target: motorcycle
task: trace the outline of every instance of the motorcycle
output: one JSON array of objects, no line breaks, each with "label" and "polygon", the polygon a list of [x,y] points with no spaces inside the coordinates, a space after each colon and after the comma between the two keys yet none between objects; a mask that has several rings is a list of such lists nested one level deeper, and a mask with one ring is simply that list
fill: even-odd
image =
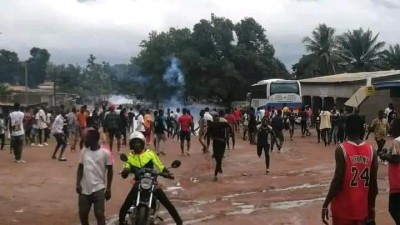
[{"label": "motorcycle", "polygon": [[[136,201],[133,202],[128,212],[126,220],[127,224],[132,225],[154,225],[157,220],[164,221],[161,217],[157,215],[157,210],[158,212],[160,206],[160,202],[155,198],[154,192],[158,187],[158,183],[157,179],[159,175],[165,178],[173,179],[175,178],[165,173],[160,173],[154,169],[146,168],[140,168],[135,172],[135,176],[138,176],[136,180],[138,181],[138,191]],[[173,168],[179,168],[182,162],[178,160],[174,160],[171,165],[168,169]],[[120,160],[126,162],[128,159],[125,154],[120,154]]]}]

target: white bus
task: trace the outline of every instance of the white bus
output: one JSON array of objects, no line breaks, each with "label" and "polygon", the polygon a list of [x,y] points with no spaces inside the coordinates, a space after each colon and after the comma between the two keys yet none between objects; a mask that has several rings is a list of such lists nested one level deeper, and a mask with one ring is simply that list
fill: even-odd
[{"label": "white bus", "polygon": [[250,89],[250,93],[248,95],[248,99],[250,102],[250,106],[255,108],[256,110],[259,108],[274,107],[277,109],[281,109],[285,102],[287,107],[292,108],[297,112],[301,108],[302,104],[302,99],[301,86],[300,82],[295,80],[273,79],[269,79],[267,80],[262,80],[257,83],[252,85]]}]

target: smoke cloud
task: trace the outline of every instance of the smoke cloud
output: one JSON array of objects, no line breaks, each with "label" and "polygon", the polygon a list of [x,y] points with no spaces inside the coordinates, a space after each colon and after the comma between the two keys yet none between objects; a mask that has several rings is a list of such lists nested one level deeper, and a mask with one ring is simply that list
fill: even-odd
[{"label": "smoke cloud", "polygon": [[184,105],[184,101],[185,97],[184,94],[185,86],[185,82],[184,75],[180,68],[180,60],[174,56],[173,56],[169,58],[170,64],[163,75],[163,81],[166,83],[167,87],[172,89],[173,91],[172,97],[164,102],[164,105],[172,109],[173,108],[181,107]]}]

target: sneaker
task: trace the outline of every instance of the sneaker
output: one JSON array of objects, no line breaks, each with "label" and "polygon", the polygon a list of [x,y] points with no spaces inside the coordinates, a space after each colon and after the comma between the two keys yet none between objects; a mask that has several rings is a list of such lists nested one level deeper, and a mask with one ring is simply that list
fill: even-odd
[{"label": "sneaker", "polygon": [[18,161],[21,163],[26,163],[26,161],[22,160]]},{"label": "sneaker", "polygon": [[44,143],[45,146],[48,146],[48,143]]},{"label": "sneaker", "polygon": [[31,143],[31,146],[36,146],[36,144],[35,143]]},{"label": "sneaker", "polygon": [[43,145],[41,144],[39,144],[38,147],[43,147]]}]

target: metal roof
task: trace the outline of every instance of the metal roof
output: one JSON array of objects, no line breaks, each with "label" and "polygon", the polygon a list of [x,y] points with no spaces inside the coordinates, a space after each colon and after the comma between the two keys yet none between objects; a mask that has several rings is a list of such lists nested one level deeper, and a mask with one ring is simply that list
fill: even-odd
[{"label": "metal roof", "polygon": [[257,83],[252,85],[253,86],[262,85],[272,82],[282,82],[282,83],[286,82],[290,83],[294,82],[298,82],[296,80],[292,80],[278,79],[268,79],[266,80],[262,80],[258,82]]},{"label": "metal roof", "polygon": [[398,75],[400,79],[400,70],[392,70],[390,71],[385,71],[369,72],[349,73],[345,73],[333,75],[317,77],[304,79],[300,80],[301,83],[336,83],[349,82],[353,82],[365,80],[368,78],[381,78]]},{"label": "metal roof", "polygon": [[395,88],[400,88],[400,80],[392,80],[390,81],[380,82],[372,84],[375,86],[376,90],[381,90]]}]

